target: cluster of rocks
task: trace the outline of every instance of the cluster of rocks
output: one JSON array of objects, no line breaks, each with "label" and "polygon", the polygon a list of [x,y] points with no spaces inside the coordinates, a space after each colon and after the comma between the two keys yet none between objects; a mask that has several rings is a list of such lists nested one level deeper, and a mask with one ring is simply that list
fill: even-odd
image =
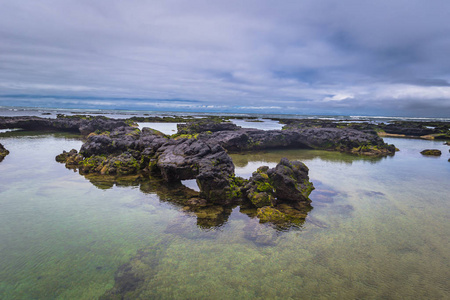
[{"label": "cluster of rocks", "polygon": [[0,162],[4,160],[3,159],[9,154],[9,152],[0,142]]},{"label": "cluster of rocks", "polygon": [[234,165],[224,148],[217,144],[212,144],[201,140],[184,138],[178,139],[171,139],[159,132],[146,128],[141,131],[137,128],[127,127],[121,127],[110,133],[91,134],[81,148],[79,153],[75,150],[63,153],[55,158],[61,162],[65,162],[67,167],[78,168],[81,174],[96,173],[107,175],[128,175],[140,172],[144,173],[161,175],[166,182],[176,182],[189,179],[196,179],[201,191],[200,196],[214,203],[228,203],[233,198],[230,183],[233,179],[234,171]]},{"label": "cluster of rocks", "polygon": [[74,149],[68,152],[64,152],[56,157],[57,161],[65,163],[68,168],[78,169],[81,174],[119,175],[124,176],[138,174],[160,176],[166,183],[179,183],[183,180],[195,179],[201,192],[187,197],[184,204],[193,209],[210,205],[229,205],[244,201],[249,202],[253,207],[258,208],[257,215],[261,221],[275,222],[294,218],[305,220],[306,214],[300,212],[305,207],[309,207],[309,195],[314,188],[308,177],[308,169],[302,162],[291,162],[284,158],[273,170],[266,167],[258,169],[248,181],[234,175],[234,164],[227,152],[285,147],[333,150],[371,155],[386,155],[395,153],[395,147],[384,143],[378,136],[350,129],[322,128],[309,128],[302,130],[280,130],[266,131],[240,128],[227,122],[207,122],[200,120],[181,127],[179,133],[171,137],[165,135],[153,129],[145,128],[141,131],[130,126],[118,127],[110,131],[91,133],[79,151]]}]

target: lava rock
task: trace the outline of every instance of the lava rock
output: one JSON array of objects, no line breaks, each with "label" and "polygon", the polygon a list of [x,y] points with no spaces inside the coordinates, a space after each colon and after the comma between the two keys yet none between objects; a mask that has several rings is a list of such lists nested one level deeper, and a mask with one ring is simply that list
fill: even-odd
[{"label": "lava rock", "polygon": [[207,118],[209,119],[201,119],[193,121],[183,124],[177,124],[178,134],[193,134],[207,132],[229,131],[233,131],[242,128],[230,122],[224,122],[220,119]]},{"label": "lava rock", "polygon": [[309,195],[314,188],[313,184],[309,181],[308,172],[308,168],[302,162],[296,161],[290,161],[284,157],[275,168],[270,169],[266,166],[258,168],[252,175],[245,188],[247,197],[256,207],[275,206],[281,203],[310,203]]},{"label": "lava rock", "polygon": [[336,151],[366,155],[380,156],[391,155],[395,153],[395,146],[387,144],[377,135],[346,128],[306,128],[298,130],[271,130],[267,131],[252,129],[242,129],[234,131],[222,131],[207,135],[203,134],[199,136],[199,139],[208,141],[219,144],[229,151],[234,152],[275,148],[283,148],[332,150]]}]

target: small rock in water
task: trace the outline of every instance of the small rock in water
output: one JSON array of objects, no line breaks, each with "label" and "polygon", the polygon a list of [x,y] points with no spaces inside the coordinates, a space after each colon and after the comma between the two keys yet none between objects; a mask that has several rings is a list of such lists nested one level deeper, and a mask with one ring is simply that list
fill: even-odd
[{"label": "small rock in water", "polygon": [[422,155],[433,156],[440,156],[442,154],[440,150],[436,149],[427,149],[425,150],[424,150],[420,152]]}]

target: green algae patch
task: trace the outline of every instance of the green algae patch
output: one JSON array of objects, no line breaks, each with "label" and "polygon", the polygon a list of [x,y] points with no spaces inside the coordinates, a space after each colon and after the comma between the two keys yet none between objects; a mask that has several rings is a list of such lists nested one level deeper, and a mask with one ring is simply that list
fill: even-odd
[{"label": "green algae patch", "polygon": [[272,204],[275,199],[273,196],[265,192],[251,192],[253,193],[249,193],[248,196],[249,199],[252,203],[254,205],[257,207],[261,207],[268,206],[272,205]]},{"label": "green algae patch", "polygon": [[198,133],[194,134],[178,134],[178,133],[173,135],[170,137],[176,140],[183,139],[198,139],[199,134]]},{"label": "green algae patch", "polygon": [[5,148],[4,147],[1,143],[0,146],[0,163],[9,153],[9,151]]},{"label": "green algae patch", "polygon": [[293,207],[292,205],[286,204],[281,204],[274,207],[272,206],[267,206],[257,209],[256,213],[256,217],[259,219],[260,223],[270,223],[276,226],[276,228],[283,230],[293,227],[298,227],[303,225],[306,219],[308,212],[313,208],[308,205]]},{"label": "green algae patch", "polygon": [[257,216],[262,223],[269,222],[273,222],[277,223],[282,222],[286,222],[287,220],[287,215],[283,213],[275,208],[267,206],[260,208],[258,208],[257,212]]},{"label": "green algae patch", "polygon": [[242,190],[244,186],[248,181],[248,180],[241,178],[243,177],[231,176],[229,179],[229,186],[224,189],[225,194],[226,192],[226,197],[229,199],[239,199],[243,198],[244,195]]}]

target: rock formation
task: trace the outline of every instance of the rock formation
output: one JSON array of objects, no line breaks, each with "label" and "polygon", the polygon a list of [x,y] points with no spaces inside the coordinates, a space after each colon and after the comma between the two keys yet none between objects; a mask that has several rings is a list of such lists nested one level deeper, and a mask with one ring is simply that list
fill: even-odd
[{"label": "rock formation", "polygon": [[311,149],[330,150],[365,155],[382,156],[395,154],[395,146],[386,144],[381,138],[374,134],[367,133],[352,129],[328,128],[306,128],[298,130],[271,130],[267,131],[252,129],[242,129],[234,131],[222,131],[210,134],[205,134],[199,135],[199,139],[208,141],[219,144],[229,151],[235,152],[276,148]]}]

